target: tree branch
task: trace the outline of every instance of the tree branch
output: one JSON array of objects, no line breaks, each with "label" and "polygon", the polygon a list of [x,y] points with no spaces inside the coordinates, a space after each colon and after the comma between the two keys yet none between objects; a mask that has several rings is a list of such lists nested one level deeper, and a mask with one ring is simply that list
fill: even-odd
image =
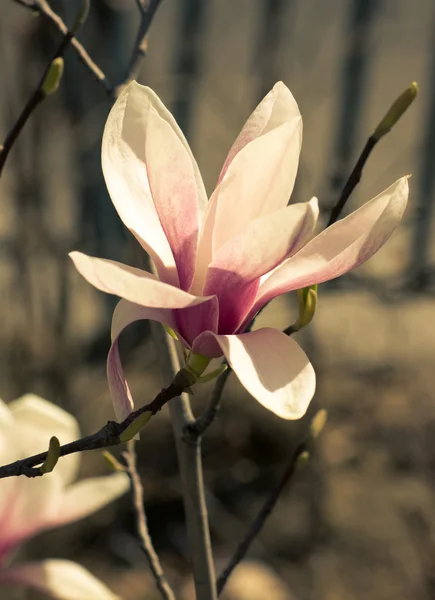
[{"label": "tree branch", "polygon": [[144,507],[143,488],[137,468],[136,454],[133,440],[130,440],[127,445],[127,450],[123,453],[131,483],[134,507],[137,520],[137,529],[140,541],[141,548],[146,556],[158,590],[164,600],[175,600],[175,595],[165,576],[158,556],[153,546],[147,524],[147,520]]},{"label": "tree branch", "polygon": [[[111,84],[102,70],[92,59],[82,44],[74,37],[71,39],[71,45],[74,49],[78,58],[86,67],[97,81],[104,89],[107,95],[113,97],[114,89],[113,85]],[[67,35],[68,28],[60,16],[53,11],[46,0],[11,0],[14,2],[40,15],[63,35]]]},{"label": "tree branch", "polygon": [[65,51],[71,42],[74,36],[74,31],[65,27],[65,31],[62,39],[54,55],[47,65],[41,78],[38,84],[16,121],[7,135],[3,144],[0,148],[0,177],[9,154],[18,137],[29,118],[42,101],[49,95],[44,89],[50,71],[53,67],[55,59],[63,57]]},{"label": "tree branch", "polygon": [[243,559],[247,553],[252,543],[261,530],[270,514],[273,510],[281,494],[289,481],[291,481],[297,469],[300,458],[304,452],[307,452],[307,445],[305,441],[297,446],[281,478],[276,487],[268,497],[256,516],[242,541],[238,545],[234,554],[220,574],[217,580],[217,587],[218,595],[221,594],[232,572]]},{"label": "tree branch", "polygon": [[203,414],[191,423],[186,426],[185,431],[185,435],[189,436],[194,439],[202,436],[203,434],[214,421],[219,411],[222,401],[222,397],[225,385],[232,370],[230,366],[228,365],[227,369],[218,377],[215,384],[207,407]]},{"label": "tree branch", "polygon": [[123,76],[119,85],[126,84],[137,76],[139,69],[140,62],[146,54],[147,48],[147,36],[149,28],[156,12],[162,0],[149,0],[148,2],[144,2],[144,0],[136,0],[137,5],[140,13],[140,22],[136,39],[130,59]]},{"label": "tree branch", "polygon": [[372,135],[368,139],[347,181],[339,198],[332,210],[327,226],[328,227],[336,222],[347,201],[355,188],[361,180],[363,169],[372,151],[379,140]]},{"label": "tree branch", "polygon": [[[97,432],[67,444],[61,446],[59,456],[61,457],[75,453],[90,450],[101,449],[122,443],[120,437],[130,424],[147,411],[153,415],[160,411],[163,406],[172,399],[178,397],[191,384],[182,369],[176,373],[172,382],[167,388],[162,389],[152,402],[131,413],[125,420],[120,423],[110,421]],[[4,466],[0,467],[0,479],[13,476],[24,475],[31,478],[40,476],[43,474],[36,466],[42,464],[46,459],[48,452],[44,452],[39,454],[23,459],[14,462]]]},{"label": "tree branch", "polygon": [[[192,413],[188,396],[184,393],[181,397],[175,400],[169,405],[180,470],[189,546],[191,556],[196,595],[196,600],[216,600],[217,596],[215,582],[215,577],[206,503],[205,499],[202,466],[201,449],[201,438],[193,439],[185,436],[186,428],[195,421]],[[165,377],[170,379],[180,365],[173,340],[166,335],[160,324],[151,321],[151,329],[157,348],[157,355],[161,361],[161,366]]]}]

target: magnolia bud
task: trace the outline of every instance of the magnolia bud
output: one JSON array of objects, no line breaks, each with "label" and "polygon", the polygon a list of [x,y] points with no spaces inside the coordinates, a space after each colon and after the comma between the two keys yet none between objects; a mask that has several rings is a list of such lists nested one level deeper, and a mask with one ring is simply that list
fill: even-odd
[{"label": "magnolia bud", "polygon": [[410,106],[416,97],[418,92],[418,86],[416,82],[413,82],[395,101],[377,127],[372,137],[378,142],[383,136],[389,132]]},{"label": "magnolia bud", "polygon": [[56,57],[52,62],[42,85],[42,91],[45,96],[49,96],[57,91],[63,74],[64,66],[64,62],[62,57]]}]

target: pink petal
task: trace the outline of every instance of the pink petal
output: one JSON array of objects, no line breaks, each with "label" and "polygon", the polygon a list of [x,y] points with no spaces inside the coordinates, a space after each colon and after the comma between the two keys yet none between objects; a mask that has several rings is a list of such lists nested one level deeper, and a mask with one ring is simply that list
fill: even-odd
[{"label": "pink petal", "polygon": [[11,567],[0,572],[0,583],[13,583],[29,586],[59,600],[122,600],[114,594],[100,581],[79,565],[71,561],[51,559],[39,562],[31,562]]},{"label": "pink petal", "polygon": [[121,421],[127,417],[134,408],[134,404],[128,384],[126,380],[120,356],[118,343],[119,337],[123,330],[129,325],[139,320],[154,320],[163,323],[172,328],[176,327],[172,310],[166,309],[147,308],[122,300],[116,306],[112,319],[112,344],[108,354],[107,363],[107,373],[108,381],[115,413],[117,420]]},{"label": "pink petal", "polygon": [[204,291],[206,295],[216,295],[219,300],[219,333],[234,333],[243,321],[255,300],[259,284],[258,278],[273,269],[288,256],[293,254],[306,240],[312,233],[318,213],[317,202],[314,200],[308,203],[294,204],[273,213],[254,220],[238,235],[221,247],[208,269]]},{"label": "pink petal", "polygon": [[286,205],[292,192],[297,171],[302,138],[302,122],[296,102],[285,85],[279,82],[254,112],[231,150],[222,172],[217,186],[209,202],[200,239],[194,289],[199,293],[206,269],[216,251],[226,242],[243,230],[251,220],[278,210]]},{"label": "pink petal", "polygon": [[145,249],[152,256],[162,280],[168,283],[178,284],[174,258],[162,227],[150,190],[145,158],[145,152],[149,113],[151,106],[168,123],[185,149],[185,155],[190,158],[196,183],[200,211],[206,210],[206,195],[198,168],[185,139],[174,119],[158,98],[150,89],[133,82],[123,90],[109,114],[104,133],[102,147],[102,165],[107,186],[113,203],[125,225],[136,237]]},{"label": "pink petal", "polygon": [[278,295],[294,290],[333,279],[360,265],[376,253],[389,238],[402,218],[408,200],[408,177],[403,177],[379,195],[350,215],[325,230],[305,246],[295,255],[276,268],[261,286],[256,303],[246,322],[267,302]]},{"label": "pink petal", "polygon": [[160,281],[150,273],[115,261],[90,257],[79,252],[73,252],[69,254],[76,268],[85,279],[101,291],[119,296],[139,305],[158,308],[182,308],[205,302],[207,298],[194,296],[175,287]]},{"label": "pink petal", "polygon": [[195,265],[199,222],[198,209],[198,194],[194,171],[191,158],[185,147],[169,123],[159,116],[156,109],[149,109],[145,150],[146,165],[150,187],[154,203],[164,232],[169,242],[177,267],[179,282],[182,289],[188,290],[192,281]]},{"label": "pink petal", "polygon": [[306,355],[294,340],[275,329],[266,328],[239,335],[214,335],[215,338],[240,381],[250,394],[267,409],[284,419],[299,419],[304,415],[315,392],[315,375],[314,370]]}]

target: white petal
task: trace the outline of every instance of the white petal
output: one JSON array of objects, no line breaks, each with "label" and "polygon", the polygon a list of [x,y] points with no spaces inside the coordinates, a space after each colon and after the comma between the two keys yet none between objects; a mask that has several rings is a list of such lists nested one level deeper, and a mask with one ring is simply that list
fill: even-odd
[{"label": "white petal", "polygon": [[[80,431],[76,419],[69,413],[50,402],[34,394],[27,394],[10,403],[9,408],[15,421],[16,435],[22,450],[22,455],[31,455],[46,451],[51,437],[56,436],[62,445],[74,441],[80,437]],[[75,454],[60,459],[56,467],[56,473],[62,477],[64,484],[71,482],[76,476],[79,465],[79,455]]]},{"label": "white petal", "polygon": [[133,303],[148,307],[161,308],[182,308],[205,302],[207,298],[194,296],[175,287],[160,281],[150,273],[115,261],[90,257],[79,252],[73,252],[69,254],[76,268],[84,278],[98,289],[104,292],[116,295]]},{"label": "white petal", "polygon": [[408,177],[403,177],[379,195],[350,215],[325,230],[308,243],[295,255],[277,267],[261,286],[251,315],[272,298],[283,293],[333,279],[360,265],[376,253],[389,238],[402,218],[408,200]]},{"label": "white petal", "polygon": [[306,355],[294,340],[275,329],[266,328],[239,335],[216,335],[215,337],[228,361],[242,384],[254,398],[269,410],[284,419],[299,419],[304,415],[315,392],[315,372]]},{"label": "white petal", "polygon": [[0,581],[20,584],[32,587],[59,600],[122,600],[114,594],[99,580],[81,566],[71,561],[51,559],[39,562],[27,563],[11,567],[0,572]]},{"label": "white petal", "polygon": [[285,123],[252,141],[233,160],[224,178],[214,192],[210,201],[217,204],[212,243],[213,255],[226,242],[243,230],[253,219],[276,211],[286,206],[291,195],[298,164],[301,142],[300,118],[289,123]]},{"label": "white petal", "polygon": [[227,157],[219,177],[219,181],[223,178],[229,166],[239,152],[249,143],[258,137],[268,132],[286,122],[301,118],[300,112],[297,104],[292,94],[283,82],[277,82],[272,89],[259,104],[248,119],[230,150]]},{"label": "white petal", "polygon": [[51,520],[50,527],[53,527],[76,521],[96,512],[106,505],[118,498],[127,492],[129,488],[129,480],[126,473],[115,473],[109,476],[86,479],[72,485],[64,491],[61,503],[57,512]]},{"label": "white petal", "polygon": [[251,220],[283,208],[287,203],[292,192],[297,171],[302,138],[302,122],[299,110],[293,96],[283,83],[279,82],[260,104],[248,120],[230,151],[221,173],[217,186],[209,202],[200,238],[197,265],[193,289],[199,294],[204,281],[206,268],[211,261],[214,253],[227,241],[239,233]]}]

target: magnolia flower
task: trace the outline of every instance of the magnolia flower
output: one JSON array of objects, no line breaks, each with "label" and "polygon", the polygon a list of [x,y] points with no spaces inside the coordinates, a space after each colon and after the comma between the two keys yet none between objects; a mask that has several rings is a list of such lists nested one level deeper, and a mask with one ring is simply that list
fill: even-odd
[{"label": "magnolia flower", "polygon": [[188,144],[173,117],[152,90],[133,82],[122,92],[111,111],[105,127],[102,146],[102,166],[109,193],[119,216],[153,260],[159,277],[117,262],[90,257],[74,251],[71,256],[79,272],[98,289],[122,297],[113,315],[111,348],[108,358],[108,376],[117,417],[124,418],[134,406],[123,373],[118,350],[118,337],[124,328],[138,319],[154,319],[171,328],[185,348],[206,357],[225,356],[242,384],[260,403],[284,419],[296,419],[304,414],[315,390],[315,375],[308,358],[295,341],[276,329],[266,328],[244,333],[251,320],[263,306],[278,295],[335,278],[365,262],[386,242],[402,217],[408,197],[407,178],[402,178],[358,210],[313,238],[318,212],[317,200],[288,205],[296,175],[302,139],[302,120],[296,101],[283,83],[277,83],[251,115],[230,150],[209,202],[198,168]]},{"label": "magnolia flower", "polygon": [[[67,560],[53,559],[21,564],[10,564],[16,550],[27,540],[41,531],[76,521],[98,510],[127,491],[129,486],[128,478],[125,473],[118,473],[107,476],[88,479],[73,484],[79,465],[79,454],[74,454],[60,460],[52,473],[33,479],[18,477],[0,480],[0,587],[6,583],[17,583],[30,586],[61,600],[114,600],[119,599],[106,586],[78,564]],[[49,439],[54,433],[62,444],[80,438],[77,421],[68,413],[45,400],[34,395],[27,395],[7,405],[0,401],[0,462],[4,464],[47,449]]]}]

